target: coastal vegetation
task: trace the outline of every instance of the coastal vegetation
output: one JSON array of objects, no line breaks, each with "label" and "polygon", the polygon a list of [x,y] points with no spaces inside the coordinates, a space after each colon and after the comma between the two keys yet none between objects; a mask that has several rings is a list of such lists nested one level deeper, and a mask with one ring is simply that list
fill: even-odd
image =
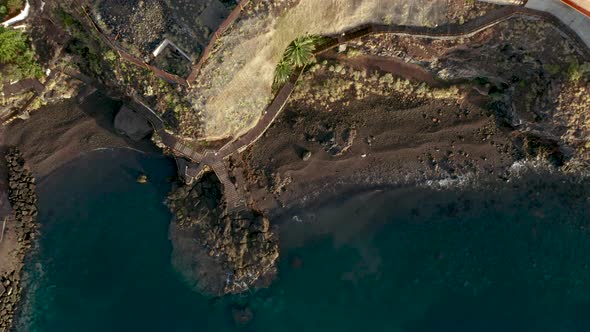
[{"label": "coastal vegetation", "polygon": [[573,58],[575,59],[571,60],[568,69],[567,73],[570,80],[576,82],[582,79],[586,74],[590,73],[590,63],[587,62],[585,63],[580,64],[577,59]]},{"label": "coastal vegetation", "polygon": [[303,75],[301,83],[294,92],[293,98],[309,106],[320,106],[328,111],[332,111],[335,103],[346,106],[354,100],[362,100],[369,96],[390,96],[393,92],[400,98],[406,100],[431,99],[456,99],[462,96],[457,86],[452,85],[448,87],[435,88],[423,83],[418,83],[394,76],[390,73],[370,72],[366,70],[357,70],[337,62],[324,61],[311,66],[308,72]]},{"label": "coastal vegetation", "polygon": [[67,45],[67,51],[72,54],[77,56],[81,69],[91,74],[99,76],[102,72],[100,60],[103,56],[100,51],[100,44],[95,40],[99,40],[88,33],[80,21],[62,8],[58,10],[58,16],[61,20],[61,22],[72,38],[71,42]]},{"label": "coastal vegetation", "polygon": [[0,63],[6,67],[2,73],[12,80],[17,80],[42,76],[43,72],[40,66],[35,59],[35,55],[27,35],[22,32],[8,28],[0,27],[0,51]]},{"label": "coastal vegetation", "polygon": [[275,82],[275,87],[287,82],[289,78],[296,68],[303,67],[312,63],[315,61],[314,52],[319,45],[325,41],[325,38],[315,35],[307,35],[305,36],[301,36],[295,39],[286,49],[281,60],[279,62],[276,68],[274,84]]},{"label": "coastal vegetation", "polygon": [[[199,77],[187,96],[191,101],[194,109],[199,110],[180,124],[180,128],[195,126],[192,122],[199,121],[202,128],[202,138],[217,139],[240,136],[256,125],[279,85],[275,80],[277,66],[282,59],[286,49],[298,37],[311,35],[334,36],[367,23],[382,23],[403,24],[421,26],[427,16],[429,24],[438,25],[448,22],[448,1],[412,0],[353,1],[355,2],[304,0],[299,1],[285,0],[276,6],[271,6],[272,1],[260,3],[257,7],[274,7],[268,10],[256,11],[257,5],[247,6],[240,18],[217,44],[212,56],[218,59],[223,55],[223,62],[206,61],[199,71]],[[400,9],[392,13],[391,8]],[[283,65],[280,69],[288,68]]]},{"label": "coastal vegetation", "polygon": [[19,11],[23,6],[23,0],[0,0],[0,20],[4,20],[9,17],[18,13]]},{"label": "coastal vegetation", "polygon": [[[178,118],[190,109],[188,103],[183,101],[181,89],[159,78],[150,70],[142,66],[134,65],[120,59],[119,54],[103,41],[95,30],[61,7],[57,12],[63,27],[72,37],[66,48],[67,52],[73,55],[74,61],[80,70],[114,88],[122,90],[126,93],[133,90],[148,99],[152,108],[161,110],[168,129],[174,130],[177,126]],[[197,129],[189,128],[190,132],[194,133]]]}]

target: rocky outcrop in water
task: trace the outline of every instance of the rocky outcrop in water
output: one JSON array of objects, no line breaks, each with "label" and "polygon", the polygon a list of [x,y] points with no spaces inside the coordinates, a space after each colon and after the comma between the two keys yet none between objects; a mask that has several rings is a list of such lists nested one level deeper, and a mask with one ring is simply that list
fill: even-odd
[{"label": "rocky outcrop in water", "polygon": [[0,275],[0,331],[8,331],[12,325],[15,311],[20,298],[21,291],[20,282],[21,271],[26,254],[30,251],[37,232],[36,224],[37,210],[36,206],[37,198],[35,191],[35,181],[29,168],[25,165],[20,153],[17,149],[11,149],[6,158],[9,176],[8,187],[8,198],[13,210],[13,215],[6,221],[12,224],[10,226],[15,228],[18,243],[15,250],[16,252],[15,256],[18,261],[15,265],[15,269],[6,272]]},{"label": "rocky outcrop in water", "polygon": [[193,287],[206,294],[217,295],[242,292],[252,287],[263,287],[276,275],[276,261],[278,257],[278,237],[270,226],[269,220],[263,216],[252,212],[244,212],[234,216],[225,215],[222,197],[221,185],[213,173],[208,173],[192,187],[181,187],[169,195],[168,205],[176,217],[170,227],[170,235],[173,245],[173,264]]}]

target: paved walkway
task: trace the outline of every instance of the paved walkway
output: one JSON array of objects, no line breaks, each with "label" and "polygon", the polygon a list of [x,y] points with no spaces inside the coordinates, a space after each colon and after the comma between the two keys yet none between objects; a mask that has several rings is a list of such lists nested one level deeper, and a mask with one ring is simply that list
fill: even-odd
[{"label": "paved walkway", "polygon": [[33,90],[39,95],[43,93],[45,89],[44,85],[36,78],[28,79],[21,80],[13,84],[8,84],[4,86],[3,91],[5,97],[10,97],[14,95],[23,93],[26,91]]},{"label": "paved walkway", "polygon": [[241,0],[236,7],[217,29],[214,33],[212,37],[207,46],[203,52],[198,62],[192,67],[191,72],[188,77],[187,81],[189,85],[194,82],[200,71],[200,70],[209,57],[209,56],[213,50],[215,45],[219,39],[239,17],[243,9],[251,0]]},{"label": "paved walkway", "polygon": [[[239,188],[244,188],[244,184],[240,183],[240,179],[236,179],[237,186],[230,180],[224,163],[224,159],[235,153],[241,153],[260,138],[274,121],[283,109],[294,89],[304,69],[301,69],[280,89],[256,126],[246,134],[228,143],[218,150],[199,153],[189,144],[179,139],[164,130],[164,123],[158,115],[136,97],[137,106],[152,124],[156,132],[160,135],[163,143],[177,154],[183,156],[193,162],[184,169],[184,177],[189,183],[198,175],[205,165],[210,166],[215,172],[223,185],[227,206],[227,213],[238,213],[246,209],[245,200]],[[358,27],[338,36],[330,42],[321,46],[315,53],[319,54],[355,39],[374,34],[391,34],[411,36],[417,38],[448,39],[469,37],[502,22],[517,16],[548,21],[562,31],[576,46],[583,55],[590,58],[590,52],[584,40],[573,30],[571,24],[565,24],[554,16],[545,12],[523,7],[513,6],[506,6],[491,12],[483,16],[462,25],[452,24],[440,26],[436,28],[405,26],[394,26],[371,24]]]},{"label": "paved walkway", "polygon": [[579,36],[584,42],[587,47],[590,47],[590,19],[581,13],[559,0],[529,0],[524,7],[549,13],[553,15],[578,34]]},{"label": "paved walkway", "polygon": [[84,4],[80,0],[76,0],[79,7],[83,10],[85,18],[88,22],[95,30],[100,38],[114,51],[123,59],[133,64],[138,67],[144,68],[151,71],[156,76],[168,82],[187,86],[187,81],[179,76],[169,73],[154,66],[150,65],[144,61],[134,56],[121,47],[104,33],[96,23],[89,13],[88,13]]}]

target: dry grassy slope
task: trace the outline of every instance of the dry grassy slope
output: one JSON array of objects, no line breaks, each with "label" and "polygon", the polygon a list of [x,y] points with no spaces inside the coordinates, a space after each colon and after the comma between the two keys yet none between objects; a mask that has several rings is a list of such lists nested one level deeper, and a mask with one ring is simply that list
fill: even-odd
[{"label": "dry grassy slope", "polygon": [[[280,17],[257,17],[239,22],[235,29],[221,41],[219,50],[214,57],[215,61],[211,60],[203,67],[197,87],[193,91],[194,99],[194,108],[198,110],[203,121],[203,135],[210,139],[241,135],[254,126],[271,98],[271,88],[275,67],[288,44],[296,37],[307,34],[328,35],[338,33],[365,23],[380,23],[414,25],[419,26],[443,24],[447,21],[447,0],[301,0],[298,4]],[[193,125],[188,121],[185,126]]]}]

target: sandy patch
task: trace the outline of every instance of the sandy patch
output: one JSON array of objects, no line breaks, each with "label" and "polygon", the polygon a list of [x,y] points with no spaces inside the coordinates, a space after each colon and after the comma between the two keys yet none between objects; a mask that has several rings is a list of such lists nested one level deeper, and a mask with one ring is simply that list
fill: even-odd
[{"label": "sandy patch", "polygon": [[229,136],[239,136],[254,126],[272,97],[271,89],[275,67],[289,43],[297,37],[305,34],[333,35],[365,23],[378,23],[423,26],[435,26],[447,22],[447,0],[346,0],[301,0],[296,6],[281,16],[254,17],[237,23],[233,32],[223,38],[215,57],[204,65],[195,90],[193,106],[201,115],[204,125],[202,134],[208,138],[221,138]]}]

